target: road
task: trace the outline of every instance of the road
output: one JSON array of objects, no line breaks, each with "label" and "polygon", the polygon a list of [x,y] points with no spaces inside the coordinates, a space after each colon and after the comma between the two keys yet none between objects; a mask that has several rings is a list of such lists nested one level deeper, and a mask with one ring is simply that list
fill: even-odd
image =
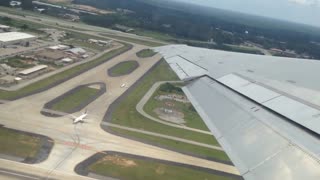
[{"label": "road", "polygon": [[[76,175],[74,169],[76,165],[94,154],[103,151],[115,151],[165,160],[203,167],[232,174],[240,175],[238,171],[235,167],[228,165],[194,157],[135,141],[116,136],[108,133],[104,131],[100,128],[100,124],[107,109],[112,102],[125,92],[126,88],[120,88],[121,84],[126,83],[129,87],[133,84],[150,68],[162,58],[158,55],[144,59],[137,58],[135,53],[146,47],[139,45],[135,45],[133,49],[118,56],[108,61],[97,67],[92,69],[49,90],[14,101],[8,102],[4,104],[0,104],[0,123],[7,127],[48,136],[54,140],[55,144],[47,160],[39,164],[31,165],[33,167],[45,169],[46,174],[40,175],[60,179],[64,178],[57,178],[56,174]],[[102,82],[107,84],[107,92],[86,107],[89,111],[90,119],[94,120],[90,123],[74,126],[68,117],[50,118],[39,114],[45,103],[81,84],[93,83],[91,82]],[[137,60],[140,66],[130,75],[118,77],[109,77],[106,70],[113,66],[129,59],[133,59]],[[0,160],[1,165],[3,160]]]},{"label": "road", "polygon": [[[99,35],[101,33],[118,36],[125,37],[152,42],[158,43],[160,44],[167,45],[168,43],[148,37],[135,35],[135,34],[126,33],[110,29],[79,23],[67,21],[53,17],[43,16],[44,15],[35,16],[39,14],[31,13],[32,12],[25,13],[25,17],[13,14],[8,14],[6,8],[1,8],[5,11],[1,12],[0,11],[0,16],[6,16],[12,18],[19,19],[36,23],[43,24],[49,26],[53,28],[59,28],[71,31],[79,32],[83,33]],[[125,42],[126,41],[119,40],[112,38],[107,37],[109,38],[107,39],[113,39],[121,42]]]},{"label": "road", "polygon": [[115,124],[104,122],[102,122],[102,125],[110,126],[111,127],[115,127],[117,128],[140,133],[149,135],[163,138],[172,140],[181,142],[190,144],[199,146],[204,147],[221,151],[223,151],[223,149],[221,147],[207,144],[197,142],[172,136],[165,135],[157,133],[155,133],[148,131],[132,128],[127,127]]},{"label": "road", "polygon": [[[77,175],[74,171],[76,165],[86,159],[98,152],[113,151],[148,157],[202,167],[236,175],[239,175],[238,170],[233,166],[190,156],[128,139],[113,135],[104,131],[100,128],[100,124],[108,107],[120,96],[126,91],[126,88],[120,88],[121,84],[133,85],[148,70],[162,58],[159,54],[152,57],[143,59],[138,58],[135,54],[139,51],[148,47],[136,44],[132,44],[135,46],[130,50],[84,73],[50,89],[15,101],[2,101],[5,103],[0,105],[0,124],[5,125],[6,127],[39,134],[47,136],[53,139],[55,144],[47,160],[38,164],[28,165],[0,159],[0,177],[15,179],[22,175],[32,178],[44,177],[48,179],[52,178],[59,179],[91,179]],[[89,123],[73,125],[71,120],[67,117],[52,118],[41,115],[40,113],[45,103],[78,86],[84,84],[92,83],[95,82],[104,82],[107,86],[107,92],[86,107],[89,111],[89,117],[93,120]],[[100,30],[104,32],[107,29],[94,27],[82,24],[75,24],[51,18],[41,18],[41,21],[0,12],[0,15],[10,16],[12,18],[17,18],[34,22],[48,24],[54,27],[56,23],[76,27],[87,28],[90,34],[102,37],[96,32],[90,30]],[[139,68],[129,75],[117,77],[108,77],[107,70],[120,62],[133,59],[139,62]],[[83,31],[73,29],[72,31],[83,32]]]}]

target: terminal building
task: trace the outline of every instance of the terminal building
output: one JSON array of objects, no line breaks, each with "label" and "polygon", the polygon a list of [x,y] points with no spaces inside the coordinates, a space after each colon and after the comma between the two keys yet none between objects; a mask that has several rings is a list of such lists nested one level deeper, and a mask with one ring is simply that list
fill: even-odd
[{"label": "terminal building", "polygon": [[0,33],[0,48],[5,48],[6,46],[13,45],[20,45],[27,46],[30,42],[31,41],[35,40],[37,37],[26,33],[16,32],[6,32],[4,33]]},{"label": "terminal building", "polygon": [[37,76],[47,71],[48,70],[48,66],[46,65],[38,65],[33,67],[19,72],[19,76],[20,76],[25,79],[28,78],[32,78]]}]

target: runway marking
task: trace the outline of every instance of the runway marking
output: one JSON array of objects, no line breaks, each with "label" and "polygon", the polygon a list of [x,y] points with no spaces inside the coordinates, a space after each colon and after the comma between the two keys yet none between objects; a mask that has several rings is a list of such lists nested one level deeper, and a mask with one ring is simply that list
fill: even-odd
[{"label": "runway marking", "polygon": [[8,171],[0,170],[0,172],[7,174],[13,175],[26,178],[33,179],[41,179],[39,178],[38,178],[26,175],[16,173]]}]

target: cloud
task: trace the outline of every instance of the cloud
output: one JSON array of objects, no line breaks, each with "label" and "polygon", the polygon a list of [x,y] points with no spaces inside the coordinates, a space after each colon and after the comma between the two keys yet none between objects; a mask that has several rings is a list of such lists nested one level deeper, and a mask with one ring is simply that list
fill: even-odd
[{"label": "cloud", "polygon": [[314,6],[320,6],[320,0],[288,0],[289,2],[301,5]]}]

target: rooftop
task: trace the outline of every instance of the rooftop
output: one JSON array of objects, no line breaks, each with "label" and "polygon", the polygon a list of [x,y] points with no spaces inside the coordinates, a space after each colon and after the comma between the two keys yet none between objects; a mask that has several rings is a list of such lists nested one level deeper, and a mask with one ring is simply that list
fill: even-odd
[{"label": "rooftop", "polygon": [[9,29],[11,27],[9,26],[8,26],[0,24],[0,29]]},{"label": "rooftop", "polygon": [[73,62],[73,59],[69,58],[64,58],[62,59],[61,60],[61,61],[66,62]]},{"label": "rooftop", "polygon": [[87,51],[82,48],[73,48],[66,51],[73,53],[74,54],[82,54],[87,53],[85,52]]},{"label": "rooftop", "polygon": [[63,50],[71,48],[70,47],[66,45],[57,45],[49,47],[49,49],[56,50]]},{"label": "rooftop", "polygon": [[26,75],[36,72],[40,70],[45,69],[49,66],[45,65],[37,65],[39,66],[35,66],[31,68],[24,70],[20,72],[19,73],[19,74]]},{"label": "rooftop", "polygon": [[0,42],[7,42],[26,39],[33,38],[37,37],[26,33],[16,32],[6,32],[4,33],[0,33]]}]

